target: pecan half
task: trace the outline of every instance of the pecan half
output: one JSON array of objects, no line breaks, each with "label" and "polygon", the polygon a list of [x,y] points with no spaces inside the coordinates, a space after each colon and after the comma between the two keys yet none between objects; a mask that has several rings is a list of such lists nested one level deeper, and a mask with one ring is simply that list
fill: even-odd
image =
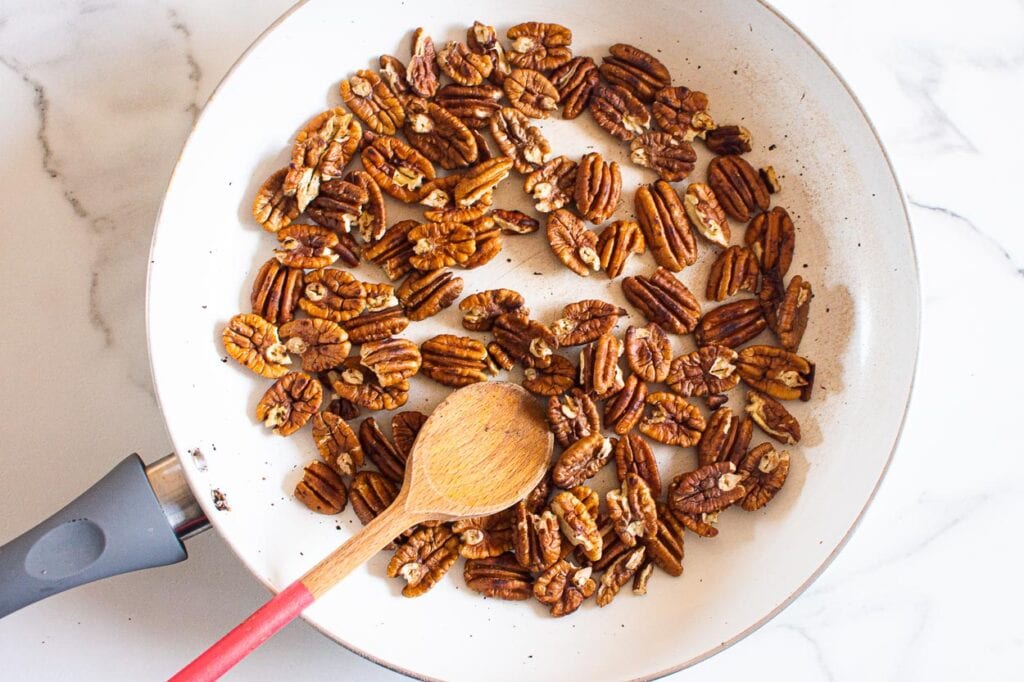
[{"label": "pecan half", "polygon": [[550,428],[560,446],[567,448],[580,439],[600,431],[600,417],[596,406],[591,398],[579,388],[572,388],[569,393],[560,397],[551,397],[548,402],[547,417]]},{"label": "pecan half", "polygon": [[737,467],[731,462],[726,461],[703,466],[676,478],[670,487],[668,501],[669,507],[677,513],[690,514],[700,514],[718,512],[743,499],[747,491],[743,484],[743,477],[735,472]]},{"label": "pecan half", "polygon": [[302,292],[303,272],[301,268],[292,268],[282,265],[276,258],[272,258],[262,265],[254,280],[250,300],[253,312],[272,324],[280,324],[290,321],[294,316],[294,312]]},{"label": "pecan half", "polygon": [[489,125],[495,140],[503,154],[513,159],[515,169],[521,173],[529,173],[546,162],[551,152],[550,144],[539,129],[529,123],[529,119],[515,108],[503,107],[492,115]]},{"label": "pecan half", "polygon": [[665,392],[655,392],[648,395],[647,402],[653,409],[650,414],[645,415],[641,420],[638,427],[640,432],[661,443],[683,447],[693,446],[699,441],[705,428],[705,421],[698,408],[677,395]]},{"label": "pecan half", "polygon": [[467,43],[470,50],[477,54],[485,55],[490,61],[492,66],[490,78],[494,82],[501,85],[506,77],[510,74],[511,68],[503,46],[498,38],[497,33],[494,27],[476,21],[467,31]]},{"label": "pecan half", "polygon": [[512,107],[529,117],[541,119],[547,118],[551,111],[557,108],[559,96],[557,89],[544,75],[535,70],[518,68],[513,70],[503,84],[504,91]]},{"label": "pecan half", "polygon": [[699,467],[726,460],[738,465],[746,454],[752,435],[752,421],[738,417],[728,406],[723,406],[712,412],[707,421],[707,425],[697,449]]},{"label": "pecan half", "polygon": [[342,81],[339,90],[342,99],[355,115],[365,123],[369,129],[378,134],[394,135],[405,121],[405,112],[401,103],[396,95],[381,78],[378,74],[368,70],[359,70],[357,75]]},{"label": "pecan half", "polygon": [[671,77],[666,67],[652,55],[628,44],[618,43],[609,48],[610,56],[605,56],[599,72],[611,83],[625,87],[641,101],[650,102],[654,99],[655,93],[671,84]]},{"label": "pecan half", "polygon": [[613,136],[627,143],[651,128],[651,114],[647,107],[628,90],[620,86],[598,83],[592,91],[589,103],[590,112],[599,126]]},{"label": "pecan half", "polygon": [[466,329],[474,331],[489,331],[498,317],[504,314],[521,310],[528,315],[529,311],[524,306],[526,300],[518,293],[509,289],[496,289],[479,292],[468,296],[460,302],[459,308],[463,313],[462,324]]},{"label": "pecan half", "polygon": [[495,319],[492,329],[495,340],[508,354],[525,367],[546,367],[550,364],[553,351],[559,347],[557,339],[551,330],[546,325],[530,318],[524,308],[504,314]]},{"label": "pecan half", "polygon": [[403,101],[411,96],[410,89],[407,78],[407,71],[405,66],[398,58],[391,55],[381,55],[379,58],[380,76],[387,84],[391,91],[398,97],[399,101]]},{"label": "pecan half", "polygon": [[698,514],[685,514],[669,510],[669,514],[688,530],[702,537],[711,538],[717,537],[719,530],[713,526],[718,521],[719,513],[717,512]]},{"label": "pecan half", "polygon": [[424,594],[440,581],[458,558],[458,538],[447,525],[442,524],[434,527],[422,527],[415,531],[403,545],[399,547],[387,566],[387,577],[402,577],[407,582],[401,593],[406,597],[416,597]]},{"label": "pecan half", "polygon": [[321,182],[339,177],[359,146],[362,135],[362,128],[352,115],[339,106],[321,113],[309,121],[296,137],[292,150],[288,170],[282,184],[284,195],[295,197],[298,210],[302,211],[317,196]]},{"label": "pecan half", "polygon": [[393,136],[380,135],[376,137],[370,145],[364,148],[361,154],[362,163],[366,171],[385,193],[407,204],[419,200],[424,183],[435,178],[435,170],[430,161],[408,144]]},{"label": "pecan half", "polygon": [[546,162],[543,166],[529,173],[524,182],[524,189],[535,201],[535,208],[542,213],[550,213],[565,206],[572,198],[575,190],[578,164],[574,161],[565,156],[558,156]]},{"label": "pecan half", "polygon": [[288,366],[291,362],[286,348],[280,341],[277,327],[255,314],[239,314],[230,319],[222,334],[222,341],[228,355],[247,368],[265,378],[279,378],[288,373]]},{"label": "pecan half", "polygon": [[476,247],[475,237],[472,228],[462,224],[453,222],[427,222],[412,228],[408,234],[409,241],[413,243],[413,254],[409,260],[411,265],[418,270],[433,270],[465,262],[473,253]]},{"label": "pecan half", "polygon": [[427,420],[427,416],[417,411],[410,410],[397,413],[393,416],[391,421],[392,437],[394,444],[403,457],[407,459],[411,451],[419,432]]},{"label": "pecan half", "polygon": [[781,281],[773,271],[766,279],[759,296],[762,311],[769,327],[775,334],[784,349],[794,352],[798,349],[807,325],[810,305],[813,295],[810,283],[805,281],[798,275],[793,277],[783,293],[781,289]]},{"label": "pecan half", "polygon": [[627,299],[650,321],[673,333],[684,334],[690,333],[696,327],[701,314],[700,305],[697,300],[685,285],[673,276],[671,272],[663,267],[658,267],[650,277],[638,276],[628,277],[623,280],[622,289]]},{"label": "pecan half", "polygon": [[413,35],[411,54],[406,77],[410,89],[417,95],[428,99],[434,96],[437,91],[439,83],[439,77],[434,44],[430,36],[426,35],[422,28],[417,28]]},{"label": "pecan half", "polygon": [[305,466],[303,477],[295,487],[294,494],[306,507],[318,513],[331,515],[340,513],[346,507],[348,498],[344,482],[338,473],[325,464],[319,461],[314,461]]},{"label": "pecan half", "polygon": [[357,222],[363,206],[369,199],[367,190],[359,185],[347,180],[336,179],[322,183],[319,195],[307,206],[307,213],[314,221],[323,226],[342,233],[348,233]]},{"label": "pecan half", "polygon": [[491,341],[486,346],[488,354],[488,368],[492,375],[497,375],[500,369],[507,371],[511,371],[515,365],[515,360],[504,351],[498,343]]},{"label": "pecan half", "polygon": [[763,316],[759,302],[755,299],[744,299],[718,306],[705,314],[694,332],[697,343],[701,345],[719,344],[735,348],[752,339],[765,329],[767,324]]},{"label": "pecan half", "polygon": [[345,421],[338,415],[326,411],[319,413],[312,418],[312,433],[317,449],[324,461],[340,474],[345,475],[352,475],[362,466],[364,459],[364,454],[356,435]]},{"label": "pecan half", "polygon": [[291,372],[278,379],[266,392],[256,406],[256,418],[277,435],[288,436],[300,429],[318,411],[323,398],[323,389],[321,383],[304,372]]},{"label": "pecan half", "polygon": [[482,343],[474,339],[448,334],[441,334],[421,343],[422,365],[422,373],[445,386],[459,387],[487,380],[487,351]]},{"label": "pecan half", "polygon": [[628,547],[635,547],[638,538],[655,536],[658,531],[658,518],[655,500],[646,482],[635,473],[629,473],[622,482],[620,488],[609,491],[606,496],[608,516],[618,537]]},{"label": "pecan half", "polygon": [[783,405],[768,395],[755,391],[748,391],[745,410],[759,427],[782,444],[793,445],[801,440],[801,431],[799,423],[786,409]]},{"label": "pecan half", "polygon": [[337,260],[338,256],[334,249],[338,242],[338,236],[329,229],[314,225],[294,223],[276,232],[280,245],[273,255],[285,266],[310,269],[326,268]]},{"label": "pecan half", "polygon": [[745,383],[758,390],[780,400],[794,400],[798,398],[803,401],[809,400],[813,389],[815,365],[804,358],[784,349],[765,345],[754,345],[740,350],[737,371]]},{"label": "pecan half", "polygon": [[623,308],[597,299],[586,299],[566,305],[563,309],[562,316],[550,326],[558,341],[560,347],[574,346],[589,343],[612,330],[620,317],[628,314]]},{"label": "pecan half", "polygon": [[623,352],[622,342],[609,332],[602,335],[595,341],[584,348],[580,354],[580,383],[586,392],[597,399],[607,398],[622,389],[624,385],[622,371],[617,363]]},{"label": "pecan half", "polygon": [[669,509],[659,502],[657,508],[658,528],[656,534],[646,538],[644,542],[646,549],[646,557],[669,575],[676,577],[682,575],[683,571],[682,563],[685,555],[685,530],[684,526]]},{"label": "pecan half", "polygon": [[609,219],[616,209],[621,193],[621,174],[617,162],[606,162],[599,153],[592,152],[583,156],[578,166],[574,191],[574,198],[577,208],[586,219],[595,224],[599,224]]},{"label": "pecan half", "polygon": [[502,89],[489,85],[482,85],[469,87],[451,84],[442,87],[437,93],[436,102],[458,118],[470,129],[480,129],[486,127],[494,113],[501,109],[500,101],[504,94]]},{"label": "pecan half", "polygon": [[[360,408],[350,401],[339,397],[335,396],[323,411],[337,416],[344,420],[351,420],[357,418],[360,413]],[[325,375],[320,376],[321,383],[329,385],[329,381]]]},{"label": "pecan half", "polygon": [[511,48],[508,54],[510,62],[516,67],[547,71],[554,69],[569,61],[573,57],[569,46],[572,41],[572,31],[560,24],[536,22],[526,22],[511,27],[506,34],[511,43]]},{"label": "pecan half", "polygon": [[781,183],[777,173],[772,165],[758,169],[758,173],[764,183],[770,194],[775,194],[781,191]]},{"label": "pecan half", "polygon": [[552,250],[562,263],[578,275],[585,277],[600,268],[600,259],[597,253],[597,235],[588,229],[580,218],[567,209],[559,209],[548,215],[546,231],[548,242]]},{"label": "pecan half", "polygon": [[366,293],[366,312],[374,312],[392,308],[399,305],[399,301],[395,293],[394,287],[390,284],[380,283],[364,282],[363,286]]},{"label": "pecan half", "polygon": [[768,210],[770,198],[767,188],[754,168],[742,156],[730,155],[715,157],[710,163],[708,169],[708,182],[724,211],[731,217],[740,221],[747,221],[755,212]]},{"label": "pecan half", "polygon": [[602,607],[610,604],[623,585],[632,580],[638,570],[644,562],[645,547],[638,547],[621,556],[609,566],[602,576],[598,587],[596,599],[597,604]]},{"label": "pecan half", "polygon": [[410,322],[400,305],[373,311],[368,311],[343,323],[343,327],[348,332],[350,341],[354,344],[360,344],[385,339],[400,333],[407,328]]},{"label": "pecan half", "polygon": [[620,482],[625,481],[627,475],[634,474],[644,480],[655,497],[661,496],[662,483],[657,460],[650,445],[636,431],[625,434],[622,438],[614,440],[614,453],[617,477]]},{"label": "pecan half", "polygon": [[756,257],[748,248],[734,245],[729,247],[720,253],[712,265],[709,275],[706,291],[707,298],[720,302],[740,291],[754,293],[757,289],[759,277],[759,269]]},{"label": "pecan half", "polygon": [[533,581],[530,572],[521,567],[511,555],[486,558],[472,559],[466,562],[464,569],[464,581],[469,588],[488,597],[514,601],[528,600],[533,594]]},{"label": "pecan half", "polygon": [[496,209],[489,214],[495,223],[504,233],[519,234],[529,234],[535,232],[539,229],[540,225],[539,221],[518,210]]},{"label": "pecan half", "polygon": [[640,419],[648,393],[647,385],[638,379],[636,375],[632,374],[625,380],[623,388],[613,396],[607,399],[604,416],[606,426],[610,428],[618,435],[623,435],[631,431]]},{"label": "pecan half", "polygon": [[253,202],[252,211],[255,220],[267,231],[273,233],[288,225],[301,213],[296,197],[286,195],[284,188],[284,181],[289,169],[285,168],[274,172],[260,187]]},{"label": "pecan half", "polygon": [[559,488],[568,489],[581,485],[588,479],[592,477],[606,465],[612,456],[612,445],[610,441],[599,433],[596,432],[578,440],[566,449],[557,460],[552,469],[552,480]]},{"label": "pecan half", "polygon": [[522,386],[532,393],[543,396],[556,396],[564,393],[576,385],[577,370],[570,360],[558,354],[552,354],[550,364],[544,368],[525,368]]},{"label": "pecan half", "polygon": [[675,273],[696,262],[698,253],[696,240],[686,214],[683,202],[674,188],[667,182],[660,180],[651,185],[640,185],[635,194],[635,206],[638,220],[643,231],[646,242],[650,248],[657,264]]},{"label": "pecan half", "polygon": [[407,402],[409,386],[408,381],[400,381],[387,387],[382,386],[367,375],[368,370],[361,369],[358,358],[353,357],[345,362],[340,371],[331,370],[327,375],[333,389],[338,396],[368,410],[392,410],[402,406]]},{"label": "pecan half", "polygon": [[691,183],[687,188],[683,201],[686,214],[694,228],[710,241],[724,247],[728,246],[731,235],[731,231],[724,212],[715,194],[709,186],[703,183]]},{"label": "pecan half", "polygon": [[412,321],[420,321],[428,318],[448,307],[461,295],[463,288],[463,281],[461,277],[457,277],[448,269],[429,270],[410,273],[398,288],[396,294],[406,311],[406,316]]},{"label": "pecan half", "polygon": [[499,556],[513,550],[512,537],[512,514],[508,509],[493,515],[458,520],[453,523],[452,530],[461,537],[460,555],[468,559],[482,559]]},{"label": "pecan half", "polygon": [[659,127],[670,134],[682,136],[684,140],[690,141],[697,137],[704,137],[708,131],[715,128],[715,123],[707,112],[709,102],[705,93],[697,91],[692,91],[684,86],[664,87],[655,94],[655,100],[652,106],[653,115]]},{"label": "pecan half", "polygon": [[795,229],[791,218],[784,208],[777,206],[770,210],[755,216],[747,226],[744,236],[744,242],[759,259],[763,273],[774,272],[781,278],[787,273],[792,261],[795,243]]},{"label": "pecan half", "polygon": [[690,143],[668,133],[658,132],[647,132],[634,138],[630,144],[631,159],[635,164],[654,170],[662,180],[675,182],[685,179],[693,170],[697,157]]},{"label": "pecan half", "polygon": [[576,119],[588,105],[591,93],[599,81],[599,73],[594,61],[590,57],[580,56],[572,59],[553,71],[550,76],[550,80],[557,90],[558,96],[558,102],[563,106],[562,115],[564,119]]},{"label": "pecan half", "polygon": [[551,510],[557,519],[564,536],[572,545],[579,547],[588,559],[595,561],[601,556],[603,544],[602,537],[597,526],[595,517],[587,508],[583,500],[572,492],[560,492],[554,496],[550,504]]},{"label": "pecan half", "polygon": [[452,173],[442,178],[436,178],[425,185],[420,203],[431,208],[423,212],[428,221],[437,222],[449,222],[464,223],[478,218],[486,214],[493,201],[492,193],[486,192],[474,200],[476,202],[468,206],[461,206],[456,202],[455,189],[463,179],[464,175]]},{"label": "pecan half", "polygon": [[398,487],[381,473],[374,471],[364,470],[355,474],[349,490],[349,498],[356,515],[364,525],[368,523],[381,513],[391,504],[399,492]]},{"label": "pecan half", "polygon": [[609,279],[614,279],[620,275],[629,256],[633,254],[642,254],[646,252],[646,241],[637,222],[629,220],[619,220],[613,222],[604,228],[598,236],[597,249],[602,269],[606,272]]},{"label": "pecan half", "polygon": [[382,268],[386,275],[393,280],[402,277],[413,269],[408,259],[414,255],[414,245],[408,238],[408,233],[419,224],[413,220],[403,220],[391,226],[378,241],[366,248],[363,255],[369,260]]},{"label": "pecan half", "polygon": [[400,486],[404,478],[407,459],[407,454],[403,455],[389,438],[385,436],[373,417],[368,417],[361,422],[358,433],[358,438],[364,453],[383,475]]},{"label": "pecan half", "polygon": [[479,150],[475,138],[469,128],[457,117],[440,105],[418,98],[412,98],[407,105],[408,116],[405,128],[406,136],[410,144],[431,161],[448,170],[470,166],[479,159]]},{"label": "pecan half", "polygon": [[552,565],[537,578],[533,587],[534,596],[543,604],[550,606],[550,614],[555,617],[561,617],[575,612],[583,602],[595,593],[597,585],[592,576],[593,569],[589,566],[580,568],[563,559]]},{"label": "pecan half", "polygon": [[542,571],[561,558],[563,549],[558,519],[551,511],[536,513],[529,511],[525,503],[515,505],[512,529],[512,542],[516,562],[522,567],[535,572]]},{"label": "pecan half", "polygon": [[480,85],[485,79],[489,77],[494,65],[488,56],[471,51],[465,43],[452,41],[448,41],[437,54],[437,60],[438,66],[442,72],[458,84],[465,86],[473,86]]},{"label": "pecan half", "polygon": [[485,196],[491,194],[494,190],[511,172],[513,161],[508,157],[498,157],[480,163],[465,173],[453,190],[456,202],[459,206],[466,207],[474,205]]},{"label": "pecan half", "polygon": [[293,320],[281,326],[279,334],[289,352],[302,356],[302,370],[313,373],[324,371],[337,366],[347,357],[351,347],[347,332],[335,322],[325,319],[312,319]]},{"label": "pecan half", "polygon": [[737,353],[730,348],[722,345],[705,345],[690,353],[678,357],[673,360],[667,382],[671,389],[685,397],[724,393],[735,387],[739,381],[736,364]]},{"label": "pecan half", "polygon": [[380,386],[387,387],[398,384],[414,376],[419,370],[421,363],[420,351],[414,342],[396,337],[363,344],[360,349],[360,363],[375,375]]},{"label": "pecan half", "polygon": [[645,560],[638,571],[634,574],[633,580],[632,591],[635,595],[641,596],[647,594],[649,580],[655,565],[651,560]]},{"label": "pecan half", "polygon": [[652,322],[642,327],[630,326],[626,332],[624,350],[630,369],[642,379],[649,382],[663,382],[667,377],[671,368],[672,352],[670,341],[664,331],[658,324]]},{"label": "pecan half", "polygon": [[764,443],[750,450],[738,467],[738,472],[744,477],[743,484],[748,492],[741,502],[741,507],[748,511],[754,511],[761,508],[771,501],[784,484],[788,475],[790,463],[790,454],[786,451],[779,452],[769,443]]},{"label": "pecan half", "polygon": [[745,127],[737,125],[723,125],[708,131],[705,137],[705,144],[709,150],[718,155],[736,155],[751,152],[751,134]]}]

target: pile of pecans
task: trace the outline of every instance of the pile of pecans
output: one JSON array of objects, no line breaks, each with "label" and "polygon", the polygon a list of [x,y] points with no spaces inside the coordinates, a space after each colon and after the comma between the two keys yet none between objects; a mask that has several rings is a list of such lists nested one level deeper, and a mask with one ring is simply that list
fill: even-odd
[{"label": "pile of pecans", "polygon": [[[752,446],[755,426],[783,446],[800,441],[800,425],[782,403],[811,398],[815,365],[797,354],[808,320],[812,286],[798,275],[786,280],[795,248],[795,226],[785,209],[770,203],[780,184],[772,167],[756,170],[742,156],[751,150],[750,132],[737,125],[715,125],[706,95],[676,84],[661,61],[632,45],[614,44],[601,62],[571,53],[572,31],[554,23],[529,22],[510,27],[504,46],[493,27],[476,22],[463,42],[448,41],[439,50],[421,28],[414,32],[409,62],[381,55],[379,72],[361,70],[339,85],[344,104],[313,117],[295,137],[289,165],[272,174],[257,192],[252,215],[279,243],[252,283],[251,312],[231,318],[222,336],[228,355],[260,376],[276,380],[256,406],[256,418],[280,436],[292,435],[308,422],[321,459],[308,464],[294,496],[315,512],[337,515],[350,502],[363,524],[382,512],[397,495],[413,443],[427,416],[415,411],[394,412],[388,437],[372,415],[351,426],[363,411],[396,410],[408,403],[411,378],[418,373],[453,389],[522,367],[524,388],[546,400],[549,425],[561,449],[546,479],[519,504],[493,516],[413,527],[395,539],[386,574],[404,579],[406,597],[426,593],[463,556],[465,584],[487,596],[511,600],[538,599],[555,617],[572,613],[591,595],[603,607],[628,583],[641,595],[655,567],[672,576],[682,575],[685,531],[714,538],[718,515],[731,505],[755,511],[771,501],[786,481],[791,456],[768,441]],[[515,171],[546,222],[546,239],[557,258],[580,277],[599,271],[618,279],[628,258],[650,250],[657,267],[650,275],[624,277],[622,294],[648,322],[616,336],[613,330],[627,310],[596,298],[571,302],[554,321],[532,319],[524,297],[510,288],[463,294],[464,282],[451,268],[475,269],[496,258],[506,236],[538,232],[540,221],[522,212],[494,206],[494,190]],[[578,160],[552,155],[549,143],[532,122],[559,110],[569,120],[588,110],[599,126],[629,147],[631,160],[659,175],[634,193],[636,220],[612,220],[622,201],[620,166],[591,151]],[[457,303],[465,330],[490,333],[485,341],[457,333],[438,334],[419,345],[398,335],[410,325]],[[698,234],[715,247],[705,297],[721,305],[707,311],[676,274],[698,260]],[[696,451],[697,467],[664,483],[650,441]],[[387,223],[387,197],[422,206],[424,219]],[[676,187],[696,166],[695,138],[713,154],[705,181]],[[587,485],[591,478],[613,461],[619,484],[603,496]],[[364,260],[376,264],[393,284],[361,281],[348,271]],[[743,382],[747,389],[744,413],[734,414],[725,395]],[[674,357],[669,335],[692,335],[697,350]],[[742,245],[732,243],[730,220],[746,224]],[[768,328],[776,344],[746,345]],[[501,155],[493,154],[483,131],[489,132]],[[357,155],[362,169],[347,170]]]}]

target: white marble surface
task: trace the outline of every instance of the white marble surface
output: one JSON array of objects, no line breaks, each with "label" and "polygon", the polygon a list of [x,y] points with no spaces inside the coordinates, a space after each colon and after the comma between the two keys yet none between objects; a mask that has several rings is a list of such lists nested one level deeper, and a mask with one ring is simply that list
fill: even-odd
[{"label": "white marble surface", "polygon": [[[850,82],[878,126],[910,199],[923,286],[924,334],[915,395],[902,442],[880,494],[846,549],[810,590],[762,630],[677,679],[920,680],[1019,679],[1024,643],[1018,612],[1024,602],[1024,563],[1015,522],[1024,512],[1024,459],[1018,433],[1022,364],[1013,358],[1024,329],[1024,238],[1019,209],[1024,108],[1024,1],[988,0],[972,3],[781,0],[776,4],[820,46]],[[8,327],[0,342],[0,542],[32,525],[93,482],[131,449],[152,460],[170,450],[150,384],[144,338],[144,282],[152,223],[175,158],[201,104],[243,48],[290,3],[286,0],[239,2],[85,0],[42,3],[0,1],[0,317]],[[0,621],[0,676],[4,679],[155,679],[164,677],[265,599],[264,592],[212,532],[193,540],[185,564],[109,580],[58,596]],[[396,679],[394,675],[337,647],[300,622],[292,625],[233,672],[233,679]]]}]

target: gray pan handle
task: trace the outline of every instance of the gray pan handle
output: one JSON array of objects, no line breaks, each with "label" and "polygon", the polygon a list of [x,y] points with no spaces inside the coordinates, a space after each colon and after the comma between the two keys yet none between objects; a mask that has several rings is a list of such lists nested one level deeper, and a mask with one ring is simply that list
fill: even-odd
[{"label": "gray pan handle", "polygon": [[51,517],[0,548],[0,618],[41,599],[85,583],[130,571],[175,563],[188,558],[182,539],[208,527],[205,517],[185,484],[176,457],[170,454],[147,468],[137,454],[132,454],[83,494]]}]

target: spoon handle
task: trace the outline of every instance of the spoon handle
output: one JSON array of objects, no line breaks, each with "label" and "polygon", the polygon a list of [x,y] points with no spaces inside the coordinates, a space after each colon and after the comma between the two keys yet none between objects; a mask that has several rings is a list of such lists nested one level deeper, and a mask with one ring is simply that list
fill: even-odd
[{"label": "spoon handle", "polygon": [[409,516],[400,498],[350,539],[336,549],[300,578],[280,592],[171,678],[171,682],[192,682],[218,679],[236,664],[295,618],[307,607],[355,569],[373,556],[409,527],[422,520]]}]

